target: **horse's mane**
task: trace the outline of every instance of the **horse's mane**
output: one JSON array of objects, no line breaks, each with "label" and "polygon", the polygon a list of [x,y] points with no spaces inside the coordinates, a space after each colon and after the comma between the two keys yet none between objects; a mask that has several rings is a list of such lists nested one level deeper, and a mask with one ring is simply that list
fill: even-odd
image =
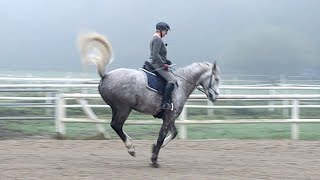
[{"label": "horse's mane", "polygon": [[206,61],[202,62],[195,62],[191,64],[181,68],[178,68],[177,71],[179,73],[183,73],[191,71],[194,71],[194,68],[201,67],[205,69],[206,71],[209,68],[211,63],[210,63]]},{"label": "horse's mane", "polygon": [[177,69],[176,74],[180,75],[181,76],[185,76],[183,77],[188,78],[191,74],[196,75],[193,73],[198,72],[197,74],[201,75],[203,72],[211,70],[212,70],[214,66],[215,68],[212,72],[214,76],[218,79],[220,79],[220,70],[217,64],[215,63],[210,63],[206,61],[202,61],[204,62],[195,62],[191,64],[184,67],[180,68]]}]

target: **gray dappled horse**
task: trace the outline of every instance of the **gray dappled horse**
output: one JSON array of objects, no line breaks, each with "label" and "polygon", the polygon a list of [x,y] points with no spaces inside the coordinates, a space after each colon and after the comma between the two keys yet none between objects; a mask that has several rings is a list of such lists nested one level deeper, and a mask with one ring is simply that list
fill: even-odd
[{"label": "gray dappled horse", "polygon": [[[112,109],[112,117],[111,126],[123,141],[130,155],[135,156],[135,149],[129,136],[123,130],[123,126],[126,120],[133,109],[139,112],[147,114],[154,115],[159,112],[162,98],[162,96],[155,92],[150,90],[146,87],[146,79],[145,72],[139,70],[122,68],[106,73],[106,67],[113,61],[112,49],[111,45],[106,38],[98,34],[93,33],[80,36],[79,41],[79,46],[83,61],[93,62],[97,67],[101,80],[99,86],[99,91],[103,99]],[[166,111],[163,117],[163,123],[159,133],[157,143],[153,145],[151,161],[153,167],[158,167],[157,160],[160,148],[164,146],[177,136],[177,130],[174,123],[176,118],[179,116],[189,96],[198,85],[202,86],[205,93],[210,101],[214,102],[217,98],[219,93],[219,86],[220,72],[216,63],[201,62],[203,63],[194,63],[186,67],[178,69],[174,74],[176,75],[178,84],[172,94],[172,102],[174,105],[173,111]]]}]

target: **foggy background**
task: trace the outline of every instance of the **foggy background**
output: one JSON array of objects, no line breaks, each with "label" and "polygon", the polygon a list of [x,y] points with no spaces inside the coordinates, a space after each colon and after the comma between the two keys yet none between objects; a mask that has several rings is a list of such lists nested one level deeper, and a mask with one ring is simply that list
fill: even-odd
[{"label": "foggy background", "polygon": [[163,0],[159,1],[143,0],[50,0],[0,0],[0,70],[81,72],[83,68],[76,48],[76,39],[79,32],[95,31],[104,35],[111,41],[115,52],[115,60],[109,67],[107,71],[121,67],[138,69],[149,56],[149,42],[153,36],[156,22],[165,21],[170,25],[172,30],[164,40],[168,45],[168,58],[181,67],[185,66],[193,62],[217,60],[223,73],[256,74],[305,74],[320,75],[320,62],[319,58],[320,42],[320,12],[320,0],[314,0]]}]

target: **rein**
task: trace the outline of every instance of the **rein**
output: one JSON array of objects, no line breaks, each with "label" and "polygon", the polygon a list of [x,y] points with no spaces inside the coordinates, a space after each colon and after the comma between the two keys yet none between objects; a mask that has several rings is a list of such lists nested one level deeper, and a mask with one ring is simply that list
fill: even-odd
[{"label": "rein", "polygon": [[[206,92],[202,89],[198,87],[195,83],[193,83],[182,77],[176,74],[172,71],[170,72],[174,73],[172,74],[178,77],[192,85],[196,87],[195,88],[202,92],[208,96]],[[211,80],[210,82],[210,89],[211,87]]]},{"label": "rein", "polygon": [[[209,96],[203,89],[199,88],[196,84],[191,82],[184,78],[178,75],[172,71],[173,70],[175,71],[177,70],[171,67],[170,68],[172,69],[171,71],[173,74],[174,75],[180,78],[190,84],[194,86],[195,86],[196,90],[197,89],[208,96]],[[212,90],[216,95],[220,95],[219,94],[216,90],[212,88],[212,74],[210,77],[210,81],[209,86],[208,88]]]}]

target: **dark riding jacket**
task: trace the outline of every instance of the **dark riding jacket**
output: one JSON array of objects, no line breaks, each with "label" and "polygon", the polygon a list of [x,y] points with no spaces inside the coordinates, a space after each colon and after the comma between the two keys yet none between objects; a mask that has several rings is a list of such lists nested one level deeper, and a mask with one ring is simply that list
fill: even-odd
[{"label": "dark riding jacket", "polygon": [[162,38],[159,37],[155,35],[151,41],[150,44],[150,53],[151,51],[150,57],[152,65],[156,68],[159,68],[163,66],[163,64],[165,64],[167,60],[167,50],[165,44],[163,42]]}]

